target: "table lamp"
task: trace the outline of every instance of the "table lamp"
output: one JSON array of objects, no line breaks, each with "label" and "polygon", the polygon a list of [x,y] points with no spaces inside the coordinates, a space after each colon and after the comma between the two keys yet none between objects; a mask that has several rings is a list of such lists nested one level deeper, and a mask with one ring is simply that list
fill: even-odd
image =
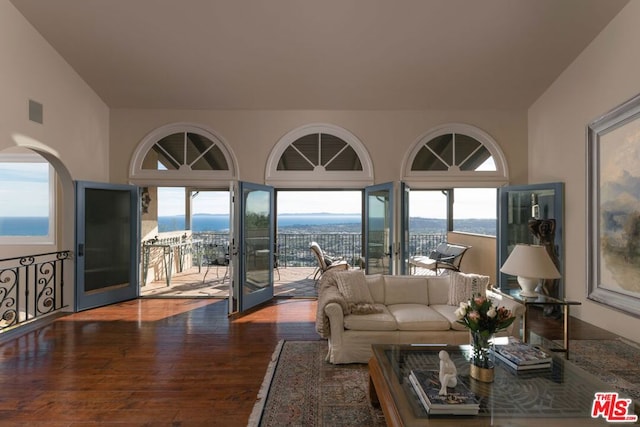
[{"label": "table lamp", "polygon": [[517,280],[521,288],[520,295],[528,297],[538,296],[535,291],[540,279],[554,279],[562,277],[547,252],[544,246],[537,245],[517,244],[505,261],[500,271],[504,273],[517,276]]}]

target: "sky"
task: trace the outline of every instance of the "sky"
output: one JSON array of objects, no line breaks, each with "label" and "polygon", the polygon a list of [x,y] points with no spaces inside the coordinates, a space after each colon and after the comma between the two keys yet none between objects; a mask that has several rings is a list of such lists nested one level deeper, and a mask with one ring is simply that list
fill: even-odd
[{"label": "sky", "polygon": [[0,202],[0,217],[33,216],[44,217],[49,215],[49,163],[0,162]]},{"label": "sky", "polygon": [[[294,213],[326,213],[361,214],[361,192],[355,191],[279,191],[277,197],[279,214]],[[456,197],[454,209],[456,214],[456,218],[496,218],[496,207],[495,203],[496,189],[475,189],[456,189]],[[446,218],[446,209],[444,196],[438,191],[428,191],[412,190],[410,194],[410,216],[428,218]],[[229,214],[229,197],[227,191],[204,191],[197,194],[193,199],[193,213]],[[184,215],[183,199],[185,191],[181,188],[174,188],[162,187],[160,191],[159,216]]]}]

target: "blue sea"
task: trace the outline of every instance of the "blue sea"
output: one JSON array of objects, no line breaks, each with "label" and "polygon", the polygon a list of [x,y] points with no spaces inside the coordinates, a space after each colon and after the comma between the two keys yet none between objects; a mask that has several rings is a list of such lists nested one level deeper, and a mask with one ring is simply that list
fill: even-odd
[{"label": "blue sea", "polygon": [[[359,214],[288,214],[278,216],[278,228],[302,226],[324,225],[347,224],[361,224],[361,218]],[[230,228],[228,215],[194,215],[192,221],[192,228],[194,232],[213,231],[226,231]],[[183,215],[178,216],[171,216],[159,217],[158,222],[160,232],[179,230],[184,229],[185,220]]]},{"label": "blue sea", "polygon": [[[361,223],[361,218],[359,214],[287,214],[278,216],[278,229],[332,225],[350,225],[357,229]],[[44,217],[0,217],[0,236],[46,236],[49,231],[48,219]],[[192,228],[194,232],[217,231],[227,232],[230,228],[228,215],[210,215],[196,214],[193,218]],[[479,234],[496,236],[496,221],[489,219],[466,219],[454,221],[455,230]],[[414,232],[420,233],[429,232],[441,232],[446,229],[446,221],[442,219],[418,218],[410,218],[410,229]],[[159,232],[183,230],[185,222],[184,216],[167,216],[158,218]],[[375,229],[376,224],[372,224]]]},{"label": "blue sea", "polygon": [[49,232],[49,221],[47,217],[0,217],[0,236],[46,236]]}]

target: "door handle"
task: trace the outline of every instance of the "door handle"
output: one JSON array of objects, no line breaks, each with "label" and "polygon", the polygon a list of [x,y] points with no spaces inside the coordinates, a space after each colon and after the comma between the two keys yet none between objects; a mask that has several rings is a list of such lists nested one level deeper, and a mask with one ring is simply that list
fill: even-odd
[{"label": "door handle", "polygon": [[80,257],[84,256],[84,244],[78,244],[78,251],[77,255]]}]

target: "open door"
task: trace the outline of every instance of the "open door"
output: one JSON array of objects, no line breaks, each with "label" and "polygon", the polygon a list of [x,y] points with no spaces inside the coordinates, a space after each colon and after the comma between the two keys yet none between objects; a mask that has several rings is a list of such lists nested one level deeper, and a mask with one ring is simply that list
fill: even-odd
[{"label": "open door", "polygon": [[77,181],[76,189],[76,311],[98,307],[138,297],[139,217],[138,188],[134,186],[97,183]]},{"label": "open door", "polygon": [[499,271],[516,244],[520,243],[542,245],[547,248],[552,260],[561,274],[561,279],[554,279],[552,296],[560,298],[564,297],[564,276],[563,272],[564,248],[564,227],[563,218],[564,186],[562,182],[500,187],[498,191],[498,228],[497,232],[498,250],[497,262],[498,278],[498,286],[502,289],[519,286],[515,284],[516,278]]},{"label": "open door", "polygon": [[399,258],[399,269],[402,276],[410,273],[409,259],[410,255],[410,249],[409,245],[410,239],[409,235],[410,231],[410,223],[409,204],[410,188],[406,183],[402,182],[400,184],[400,203],[399,226],[400,245]]},{"label": "open door", "polygon": [[273,277],[275,240],[274,236],[275,210],[274,191],[273,187],[245,182],[238,182],[233,191],[233,222],[234,226],[231,256],[233,273],[230,312],[244,312],[255,306],[270,300],[274,295],[274,288]]},{"label": "open door", "polygon": [[393,211],[394,209],[394,196],[393,198],[394,186],[392,182],[378,185],[366,187],[364,193],[364,223],[365,237],[364,248],[365,268],[367,274],[393,274],[393,269],[394,221]]}]

